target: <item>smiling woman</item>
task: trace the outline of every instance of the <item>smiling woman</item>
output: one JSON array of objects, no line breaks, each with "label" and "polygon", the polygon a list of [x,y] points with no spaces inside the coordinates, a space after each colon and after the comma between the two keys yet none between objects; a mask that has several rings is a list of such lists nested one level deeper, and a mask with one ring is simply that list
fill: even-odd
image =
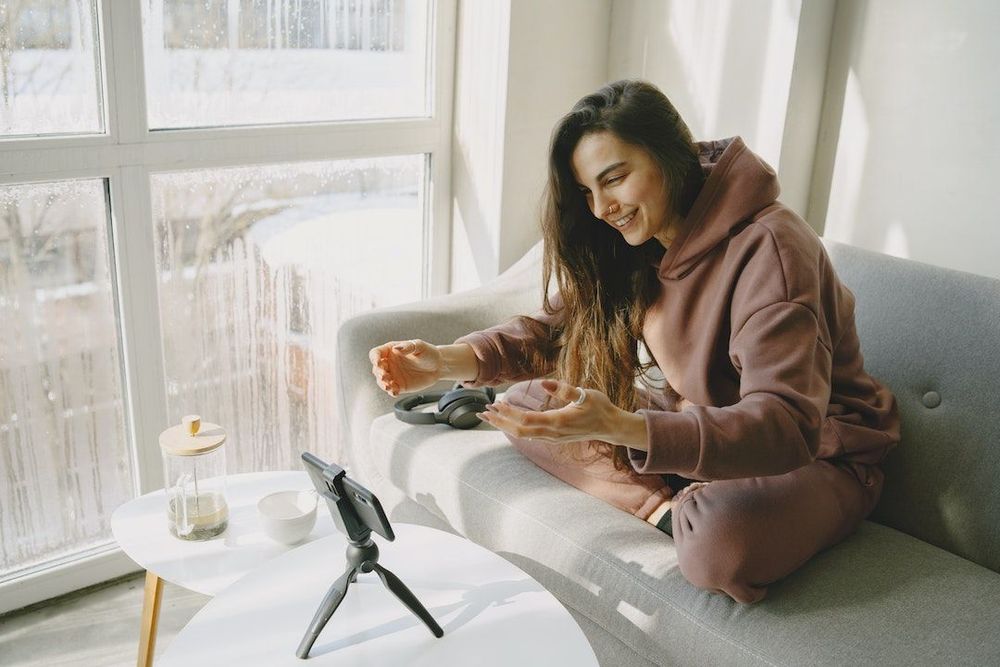
[{"label": "smiling woman", "polygon": [[[567,304],[556,375],[571,384],[594,387],[607,395],[611,402],[630,412],[643,405],[635,383],[636,374],[646,370],[639,361],[636,341],[641,340],[644,316],[660,294],[660,284],[649,265],[659,262],[680,227],[704,180],[692,134],[669,100],[653,86],[636,82],[629,85],[615,84],[584,98],[558,123],[552,135],[546,205],[542,221],[546,257],[543,281],[557,280],[561,299]],[[625,448],[597,445],[611,457],[617,470],[629,468]]]},{"label": "smiling woman", "polygon": [[[377,383],[394,396],[447,377],[475,387],[518,381],[482,418],[503,431],[519,451],[549,473],[655,525],[674,538],[681,573],[694,585],[749,604],[765,597],[768,587],[853,531],[879,500],[883,476],[878,464],[899,439],[899,419],[893,395],[865,372],[854,322],[854,299],[838,278],[818,238],[803,220],[776,200],[779,188],[774,172],[737,137],[696,143],[668,99],[650,83],[621,80],[581,99],[557,125],[552,135],[546,205],[542,220],[544,246],[542,311],[461,337],[441,348],[419,340],[399,349],[390,343],[369,351]],[[641,384],[654,364],[666,379],[665,390]],[[639,343],[648,349],[652,361],[640,362]]]}]

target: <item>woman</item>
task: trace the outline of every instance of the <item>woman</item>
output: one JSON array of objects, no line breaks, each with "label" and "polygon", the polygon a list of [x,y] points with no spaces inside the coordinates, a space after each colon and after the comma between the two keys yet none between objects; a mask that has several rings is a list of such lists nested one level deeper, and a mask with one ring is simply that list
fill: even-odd
[{"label": "woman", "polygon": [[[518,382],[481,417],[506,433],[518,449],[550,473],[662,528],[674,538],[681,572],[693,584],[748,604],[763,599],[770,584],[790,574],[818,552],[846,538],[875,507],[884,481],[878,464],[899,439],[899,420],[893,395],[865,372],[854,322],[854,297],[839,281],[818,237],[795,213],[776,201],[779,187],[773,170],[736,138],[697,143],[667,98],[649,83],[621,80],[581,99],[553,130],[543,221],[545,294],[553,278],[559,290],[540,312],[437,346],[421,341],[390,342],[369,352],[378,384],[391,395],[418,390],[446,377],[477,386],[551,376],[539,382]],[[665,377],[666,387],[636,386],[654,363]],[[647,348],[653,362],[641,363],[638,343]]]}]

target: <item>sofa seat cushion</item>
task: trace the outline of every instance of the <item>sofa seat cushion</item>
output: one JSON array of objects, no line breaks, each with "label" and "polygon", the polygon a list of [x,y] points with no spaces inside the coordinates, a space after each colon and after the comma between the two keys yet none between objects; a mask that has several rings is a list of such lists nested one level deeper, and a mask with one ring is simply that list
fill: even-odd
[{"label": "sofa seat cushion", "polygon": [[652,663],[662,664],[664,655],[680,664],[955,664],[957,655],[961,664],[1000,664],[1000,574],[890,528],[867,521],[846,541],[818,555],[789,578],[770,586],[766,600],[748,607],[691,586],[679,572],[673,541],[656,528],[554,478],[520,455],[500,432],[484,425],[469,431],[403,424],[390,414],[375,419],[370,432],[370,462],[390,483],[452,526],[456,531],[506,558],[533,576],[565,605],[600,626]]}]

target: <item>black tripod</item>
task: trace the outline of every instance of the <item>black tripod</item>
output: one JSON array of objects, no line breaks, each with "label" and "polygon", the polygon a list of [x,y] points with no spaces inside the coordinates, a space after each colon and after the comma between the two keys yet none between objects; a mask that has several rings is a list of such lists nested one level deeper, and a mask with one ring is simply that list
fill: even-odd
[{"label": "black tripod", "polygon": [[[426,609],[400,579],[390,571],[378,563],[379,550],[371,537],[370,521],[377,519],[377,525],[387,529],[380,532],[394,539],[386,517],[374,495],[362,487],[352,487],[350,494],[343,490],[344,470],[334,464],[325,467],[322,475],[324,488],[320,493],[331,506],[335,504],[348,534],[349,543],[346,549],[347,567],[343,575],[336,580],[326,594],[296,652],[297,658],[306,659],[314,643],[346,595],[349,585],[356,582],[358,573],[376,572],[384,585],[431,630],[435,637],[443,637],[443,631]],[[357,511],[354,498],[363,504],[361,513]],[[312,455],[304,454],[303,459],[310,462],[306,457]],[[368,493],[366,497],[358,489]]]}]

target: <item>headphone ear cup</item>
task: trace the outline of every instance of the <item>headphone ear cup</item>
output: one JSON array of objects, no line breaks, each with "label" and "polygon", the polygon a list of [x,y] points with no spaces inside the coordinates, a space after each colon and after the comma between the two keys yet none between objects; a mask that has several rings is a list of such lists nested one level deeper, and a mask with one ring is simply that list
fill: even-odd
[{"label": "headphone ear cup", "polygon": [[466,429],[476,426],[481,422],[475,414],[483,411],[487,403],[491,402],[487,394],[478,389],[463,388],[450,391],[439,399],[438,408],[438,415],[439,421],[447,423],[455,428]]},{"label": "headphone ear cup", "polygon": [[458,406],[448,415],[448,424],[454,428],[463,429],[470,429],[483,422],[477,417],[477,413],[482,411],[481,403],[475,402],[470,402]]},{"label": "headphone ear cup", "polygon": [[494,402],[496,398],[496,392],[495,388],[491,386],[487,386],[484,388],[469,388],[463,386],[462,382],[456,382],[455,384],[449,392],[462,390],[467,391],[476,392],[481,395],[484,395],[488,403]]},{"label": "headphone ear cup", "polygon": [[450,407],[454,408],[453,404],[463,399],[474,399],[482,401],[486,398],[484,392],[478,389],[460,388],[451,390],[446,393],[439,399],[437,408],[438,412],[445,413]]}]

